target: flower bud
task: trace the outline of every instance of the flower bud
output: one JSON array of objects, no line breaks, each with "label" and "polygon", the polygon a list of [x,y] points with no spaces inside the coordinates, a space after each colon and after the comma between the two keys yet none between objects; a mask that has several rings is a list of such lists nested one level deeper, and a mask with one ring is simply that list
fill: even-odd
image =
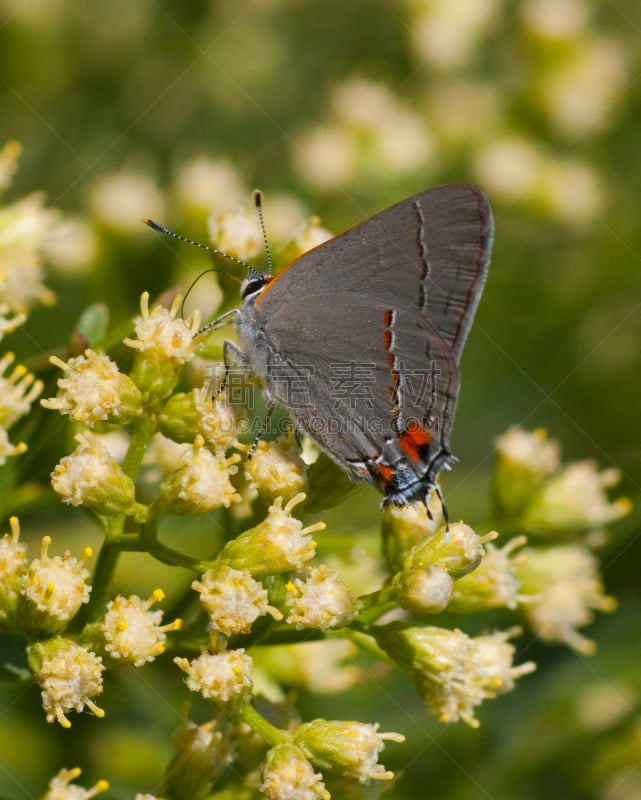
[{"label": "flower bud", "polygon": [[259,255],[263,248],[264,240],[260,224],[254,208],[242,208],[237,210],[220,213],[215,213],[210,216],[208,222],[210,236],[213,246],[219,250],[243,261],[247,261]]},{"label": "flower bud", "polygon": [[298,227],[293,238],[289,242],[283,254],[283,258],[286,263],[299,257],[313,248],[333,238],[333,234],[322,226],[319,216],[312,216],[305,220]]},{"label": "flower bud", "polygon": [[299,569],[309,560],[314,557],[316,544],[311,537],[311,533],[324,529],[324,523],[319,523],[303,528],[302,523],[291,516],[292,509],[306,497],[301,493],[294,497],[282,508],[282,498],[278,497],[269,509],[267,518],[257,526],[244,532],[226,544],[219,555],[219,560],[223,560],[236,569],[245,569],[255,578],[259,579],[271,575]]},{"label": "flower bud", "polygon": [[252,653],[256,669],[269,684],[274,687],[274,699],[283,700],[282,686],[302,688],[320,694],[332,694],[350,689],[364,680],[363,668],[355,665],[356,645],[346,639],[337,637],[314,641],[306,641],[288,645],[261,646]]},{"label": "flower bud", "polygon": [[[2,268],[2,302],[0,313],[3,317],[10,311],[16,315],[10,320],[5,320],[4,331],[12,330],[24,321],[26,315],[36,304],[53,305],[56,300],[55,294],[43,284],[44,272],[42,261],[42,252],[46,241],[58,223],[58,211],[44,207],[45,198],[43,192],[33,192],[28,195],[3,206],[0,218],[0,239],[3,251]],[[4,180],[0,174],[0,183]]]},{"label": "flower bud", "polygon": [[542,482],[559,468],[560,447],[558,441],[548,439],[548,434],[543,428],[530,432],[514,426],[496,440],[496,463],[492,487],[494,500],[501,515],[511,517],[519,514],[529,503],[533,494]]},{"label": "flower bud", "polygon": [[9,632],[13,631],[18,621],[17,614],[19,606],[23,581],[27,566],[27,550],[26,545],[19,541],[20,527],[17,517],[10,517],[11,534],[5,534],[0,541],[0,630]]},{"label": "flower bud", "polygon": [[96,437],[88,432],[74,436],[80,446],[71,454],[63,458],[51,474],[52,486],[65,502],[74,506],[83,505],[100,515],[106,516],[137,515],[145,513],[146,509],[135,501],[135,489],[133,481],[129,478]]},{"label": "flower bud", "polygon": [[48,536],[42,538],[40,558],[34,559],[28,566],[21,591],[23,596],[22,613],[23,630],[51,635],[63,630],[80,609],[81,605],[88,602],[91,589],[86,583],[90,574],[85,565],[93,553],[90,547],[86,547],[81,560],[75,558],[67,551],[61,556],[50,557],[47,552],[52,539]]},{"label": "flower bud", "polygon": [[200,318],[196,313],[186,321],[177,317],[182,301],[181,296],[176,296],[169,310],[159,304],[149,311],[149,295],[146,291],[141,297],[141,315],[134,320],[137,339],[124,338],[124,344],[137,350],[133,368],[131,372],[131,378],[140,391],[154,398],[163,399],[169,396],[176,385],[184,365],[193,358],[196,346],[194,338],[199,329]]},{"label": "flower bud", "polygon": [[183,465],[169,476],[159,487],[159,504],[162,511],[176,515],[200,513],[222,507],[228,507],[233,503],[237,502],[241,499],[229,478],[237,472],[236,463],[241,459],[237,453],[227,458],[221,450],[213,454],[205,445],[203,437],[198,435],[192,447],[184,452],[182,457]]},{"label": "flower bud", "polygon": [[542,483],[524,512],[520,524],[525,529],[549,535],[562,534],[601,526],[627,515],[632,507],[629,498],[619,498],[611,503],[604,490],[617,484],[620,479],[620,472],[614,468],[599,472],[595,463],[591,461],[580,461],[569,464]]},{"label": "flower bud", "polygon": [[474,715],[474,710],[481,702],[513,689],[517,678],[534,670],[535,666],[531,661],[515,667],[512,663],[515,649],[507,640],[517,633],[518,629],[471,638],[459,629],[450,630],[433,626],[418,627],[400,624],[392,624],[380,629],[376,636],[378,644],[402,667],[411,672],[418,691],[429,711],[437,716],[441,722],[454,722],[461,719],[473,728],[479,724]]},{"label": "flower bud", "polygon": [[103,619],[84,628],[82,635],[83,643],[93,645],[98,651],[124,663],[131,663],[138,667],[152,661],[166,650],[166,633],[180,629],[182,623],[180,619],[165,625],[161,625],[163,611],[157,609],[153,611],[151,606],[165,598],[162,590],[156,589],[146,601],[135,595],[128,597],[118,596],[109,602]]},{"label": "flower bud", "polygon": [[105,780],[100,780],[96,782],[92,788],[87,790],[75,784],[72,787],[71,782],[80,776],[81,772],[81,768],[76,768],[69,770],[63,768],[57,774],[49,783],[47,792],[41,800],[88,800],[109,789],[109,783]]},{"label": "flower bud", "polygon": [[190,721],[185,721],[180,727],[174,737],[175,752],[167,769],[164,782],[163,793],[172,798],[189,798],[189,800],[198,800],[209,794],[231,761],[230,742],[217,727],[216,721],[211,721],[201,725],[197,725]]},{"label": "flower bud", "polygon": [[347,585],[342,582],[334,572],[324,565],[318,565],[306,569],[301,576],[293,579],[286,585],[287,601],[290,612],[287,621],[299,630],[305,628],[315,628],[322,630],[339,627],[352,621],[358,613],[359,603]]},{"label": "flower bud", "polygon": [[459,578],[476,568],[480,563],[484,553],[484,543],[495,538],[498,534],[493,532],[482,537],[475,533],[472,528],[462,523],[453,523],[448,527],[442,528],[438,533],[414,546],[405,560],[404,568],[421,567],[428,563],[435,564],[442,566],[452,578]]},{"label": "flower bud", "polygon": [[294,731],[294,741],[315,765],[342,775],[356,778],[362,783],[367,783],[371,780],[390,780],[395,776],[378,763],[378,756],[385,746],[384,741],[404,742],[404,736],[396,733],[378,734],[379,724],[374,725],[353,721],[330,721],[323,719],[317,719],[301,725]]},{"label": "flower bud", "polygon": [[455,582],[453,598],[449,608],[450,611],[470,613],[488,609],[502,607],[515,609],[518,603],[526,599],[524,595],[519,594],[521,583],[516,574],[518,566],[526,557],[520,554],[513,559],[512,552],[525,544],[526,539],[523,535],[510,540],[503,548],[495,548],[492,543],[486,543],[486,552],[478,567]]},{"label": "flower bud", "polygon": [[[0,360],[0,426],[7,430],[11,428],[18,420],[29,412],[33,402],[42,391],[44,385],[42,381],[38,380],[22,365],[16,365],[9,376],[4,375],[5,371],[15,360],[15,354],[8,352]],[[6,276],[2,277],[6,282]]]},{"label": "flower bud", "polygon": [[262,782],[259,789],[262,795],[270,800],[281,800],[285,798],[301,798],[301,800],[330,800],[331,796],[325,788],[321,774],[315,772],[313,767],[300,748],[292,744],[281,744],[269,750],[262,768]]},{"label": "flower bud", "polygon": [[8,458],[22,454],[27,450],[27,446],[23,441],[14,446],[10,441],[6,429],[0,427],[0,466],[4,465]]},{"label": "flower bud", "polygon": [[396,572],[402,568],[404,560],[412,548],[419,543],[431,537],[437,529],[437,520],[443,515],[440,510],[431,508],[434,492],[430,499],[430,517],[425,505],[421,502],[405,506],[388,505],[383,509],[381,530],[383,539],[383,552],[390,570]]},{"label": "flower bud", "polygon": [[240,708],[250,699],[252,684],[252,658],[246,654],[244,649],[226,650],[214,653],[204,649],[200,656],[190,662],[185,658],[175,658],[174,662],[187,674],[186,683],[191,690],[198,692],[204,697],[211,700],[218,709],[226,713]]},{"label": "flower bud", "polygon": [[567,545],[542,548],[529,548],[523,551],[523,558],[516,564],[516,574],[521,583],[521,593],[529,596],[522,608],[531,627],[540,638],[548,642],[565,643],[581,654],[589,655],[595,651],[594,642],[580,635],[576,629],[590,623],[594,617],[594,611],[611,612],[617,607],[615,599],[605,594],[599,573],[597,560],[590,551],[579,545]]},{"label": "flower bud", "polygon": [[129,423],[142,413],[140,391],[129,377],[121,373],[116,364],[105,355],[100,355],[88,348],[83,355],[69,359],[66,363],[54,355],[50,359],[51,363],[63,370],[64,374],[58,381],[58,392],[56,397],[42,400],[40,404],[47,408],[57,410],[62,414],[68,414],[71,420],[91,427],[101,421],[123,424]]},{"label": "flower bud", "polygon": [[409,567],[402,570],[393,577],[393,587],[398,603],[402,608],[420,615],[439,613],[447,608],[452,597],[454,581],[445,568],[437,564],[428,563],[420,567]]},{"label": "flower bud", "polygon": [[70,640],[60,637],[56,637],[29,645],[27,653],[29,666],[42,690],[42,701],[48,722],[58,721],[61,726],[67,728],[71,725],[65,713],[71,710],[82,711],[86,705],[98,718],[104,716],[104,711],[95,704],[91,698],[102,693],[102,673],[104,669],[101,657]]},{"label": "flower bud", "polygon": [[291,497],[299,492],[305,485],[305,465],[298,455],[292,451],[291,443],[284,439],[273,442],[268,442],[261,440],[258,444],[251,458],[245,464],[245,470],[250,491],[256,491],[262,495],[273,498],[277,496]]},{"label": "flower bud", "polygon": [[209,613],[210,629],[227,637],[237,634],[249,633],[254,622],[259,616],[269,613],[275,619],[282,619],[281,612],[268,604],[268,593],[261,583],[255,580],[247,570],[238,570],[218,561],[202,576],[201,580],[192,582],[192,588],[200,593],[200,600]]},{"label": "flower bud", "polygon": [[236,443],[237,426],[235,416],[231,407],[219,399],[212,402],[210,393],[205,387],[186,393],[178,393],[169,398],[158,418],[158,429],[165,436],[179,443],[192,443],[197,435],[201,435],[205,443],[215,448],[224,449]]}]

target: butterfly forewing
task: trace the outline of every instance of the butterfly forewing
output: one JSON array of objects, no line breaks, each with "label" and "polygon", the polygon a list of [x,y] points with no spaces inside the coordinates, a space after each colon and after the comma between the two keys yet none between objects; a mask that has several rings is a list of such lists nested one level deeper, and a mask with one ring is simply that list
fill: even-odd
[{"label": "butterfly forewing", "polygon": [[[393,466],[416,471],[419,480],[432,485],[435,471],[447,460],[450,431],[459,388],[458,366],[461,350],[474,316],[487,271],[492,238],[492,217],[485,194],[476,186],[452,185],[425,191],[399,203],[303,255],[280,274],[259,294],[252,311],[262,341],[255,348],[267,362],[267,389],[337,462],[354,474],[361,474],[361,464],[378,457]],[[406,437],[410,423],[430,431],[420,439]],[[293,393],[289,374],[294,377],[298,391]]]}]

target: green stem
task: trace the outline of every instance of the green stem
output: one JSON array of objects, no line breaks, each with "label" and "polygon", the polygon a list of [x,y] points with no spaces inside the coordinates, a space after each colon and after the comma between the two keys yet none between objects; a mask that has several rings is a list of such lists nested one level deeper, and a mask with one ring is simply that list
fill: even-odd
[{"label": "green stem", "polygon": [[109,599],[109,589],[121,552],[146,552],[159,561],[172,566],[180,566],[201,574],[204,570],[203,562],[164,545],[156,539],[157,514],[152,513],[149,520],[141,526],[141,532],[136,534],[123,533],[119,530],[123,525],[125,519],[115,518],[109,521],[107,535],[100,550],[92,582],[92,591],[91,598],[86,608],[85,615],[91,621],[97,619],[102,613]]},{"label": "green stem", "polygon": [[290,732],[277,728],[270,723],[248,702],[242,709],[239,715],[241,719],[265,740],[269,745],[273,746],[290,743],[292,739]]},{"label": "green stem", "polygon": [[132,434],[128,450],[122,465],[122,469],[132,480],[136,479],[139,470],[148,444],[156,430],[156,424],[155,415],[149,414],[136,422],[132,430]]},{"label": "green stem", "polygon": [[[117,563],[120,552],[124,549],[125,542],[130,541],[130,536],[123,540],[123,533],[126,517],[122,516],[102,519],[106,529],[104,542],[101,548],[93,578],[91,599],[86,610],[87,616],[91,619],[97,618],[101,613],[108,599],[108,592]],[[155,422],[152,415],[141,419],[134,425],[129,447],[123,463],[123,470],[132,480],[136,478],[148,443],[155,430]]]},{"label": "green stem", "polygon": [[363,624],[370,624],[388,611],[394,609],[398,605],[393,587],[390,584],[377,591],[358,597],[361,604],[361,610],[358,616],[358,621]]},{"label": "green stem", "polygon": [[106,538],[100,550],[92,582],[92,590],[90,600],[85,610],[85,616],[90,621],[94,621],[100,617],[109,598],[109,590],[113,573],[115,569],[122,548],[119,541]]},{"label": "green stem", "polygon": [[395,601],[391,601],[384,604],[376,605],[362,611],[358,617],[358,622],[366,626],[370,625],[376,622],[378,619],[389,611],[398,608],[398,603]]},{"label": "green stem", "polygon": [[394,664],[393,660],[379,647],[375,640],[370,634],[351,628],[345,628],[340,631],[341,637],[350,640],[362,650],[369,653],[380,660]]},{"label": "green stem", "polygon": [[154,558],[163,563],[173,566],[180,566],[194,571],[198,574],[202,574],[205,570],[203,564],[199,559],[193,558],[162,544],[156,540],[149,548],[145,547],[139,548],[151,554]]},{"label": "green stem", "polygon": [[163,544],[159,541],[157,536],[160,511],[157,503],[151,503],[148,519],[140,526],[140,533],[136,540],[130,540],[126,545],[125,550],[137,550],[147,552],[159,561],[172,566],[181,566],[199,573],[204,572],[206,568],[200,560],[186,555]]}]

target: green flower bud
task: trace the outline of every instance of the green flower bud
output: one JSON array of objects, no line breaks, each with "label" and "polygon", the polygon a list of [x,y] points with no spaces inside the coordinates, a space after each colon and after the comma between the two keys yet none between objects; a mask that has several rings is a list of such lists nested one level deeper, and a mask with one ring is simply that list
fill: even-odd
[{"label": "green flower bud", "polygon": [[459,578],[476,568],[480,563],[484,553],[484,543],[493,539],[498,535],[494,532],[480,537],[470,526],[462,523],[453,523],[448,527],[442,528],[438,533],[414,546],[405,560],[404,568],[421,567],[427,564],[436,564],[444,567],[451,577]]},{"label": "green flower bud", "polygon": [[162,511],[176,515],[201,513],[221,507],[228,507],[233,503],[237,502],[241,499],[230,479],[237,471],[236,463],[241,459],[237,453],[227,458],[221,450],[213,453],[206,447],[202,436],[198,435],[192,447],[183,454],[183,465],[172,473],[159,487],[159,504]]},{"label": "green flower bud", "polygon": [[172,798],[189,798],[189,800],[198,800],[207,796],[218,781],[231,760],[230,742],[217,727],[215,720],[199,726],[190,721],[185,721],[178,730],[174,738],[175,752],[167,769],[162,793]]},{"label": "green flower bud", "polygon": [[10,517],[11,534],[5,534],[0,541],[0,630],[13,631],[18,621],[18,611],[20,603],[22,586],[27,567],[27,546],[19,541],[20,527],[17,517]]},{"label": "green flower bud", "polygon": [[181,297],[177,295],[169,309],[159,305],[149,311],[149,294],[145,292],[141,297],[141,315],[134,320],[137,339],[125,338],[124,343],[138,351],[136,355],[130,377],[142,393],[157,399],[163,399],[169,396],[175,387],[185,364],[193,358],[196,345],[194,339],[199,327],[199,315],[193,315],[187,322],[176,318],[181,305]]},{"label": "green flower bud", "polygon": [[367,783],[371,780],[390,780],[395,776],[378,763],[378,756],[385,746],[384,741],[404,742],[404,737],[396,733],[378,734],[379,724],[373,725],[355,721],[330,721],[323,719],[317,719],[311,722],[300,725],[294,733],[294,741],[315,765],[339,774],[356,778],[363,783]]},{"label": "green flower bud", "polygon": [[309,560],[315,556],[315,543],[311,537],[311,533],[324,529],[324,523],[319,523],[303,528],[302,523],[291,516],[292,509],[306,497],[301,493],[290,500],[284,508],[280,496],[269,509],[267,518],[258,525],[228,542],[219,554],[219,560],[227,563],[236,569],[246,570],[256,579],[301,568]]},{"label": "green flower bud", "polygon": [[145,519],[147,509],[135,501],[135,485],[94,435],[87,433],[77,434],[75,440],[80,444],[73,453],[63,458],[51,474],[52,486],[65,502],[75,506],[82,505],[103,516],[116,516],[127,515]]},{"label": "green flower bud", "polygon": [[560,448],[558,441],[549,439],[546,430],[538,429],[531,433],[516,427],[512,427],[496,441],[496,463],[492,488],[494,501],[500,515],[510,517],[520,514],[530,501],[533,494],[543,481],[558,469]]},{"label": "green flower bud", "polygon": [[58,381],[58,393],[56,397],[40,401],[44,407],[57,410],[62,414],[68,414],[70,419],[90,427],[101,421],[123,424],[130,422],[142,414],[141,397],[140,392],[131,379],[119,371],[117,365],[105,355],[100,355],[88,348],[84,354],[65,362],[55,356],[50,357],[51,363],[63,370],[64,374]]},{"label": "green flower bud", "polygon": [[313,767],[301,749],[292,744],[285,743],[268,750],[262,770],[262,781],[260,788],[261,794],[269,800],[281,800],[285,798],[300,798],[306,800],[330,800],[331,796],[325,788],[321,774],[315,772]]},{"label": "green flower bud", "polygon": [[422,502],[402,507],[390,505],[383,508],[381,529],[383,542],[383,553],[390,569],[395,572],[401,569],[407,555],[414,546],[432,536],[437,528],[437,520],[441,518],[442,512],[437,509],[429,508],[433,518],[429,517],[425,506]]},{"label": "green flower bud", "polygon": [[186,393],[177,393],[168,400],[158,419],[158,429],[162,434],[178,443],[192,443],[197,435],[201,435],[206,443],[215,447],[224,449],[236,443],[237,425],[235,416],[231,407],[219,400],[212,402],[211,395],[205,387]]},{"label": "green flower bud", "polygon": [[429,711],[438,717],[440,721],[449,723],[461,719],[472,727],[479,727],[473,711],[481,702],[513,689],[517,678],[533,671],[536,666],[530,661],[516,667],[512,663],[516,649],[507,641],[520,631],[516,628],[472,638],[459,629],[450,630],[433,626],[420,627],[396,623],[381,628],[376,635],[377,642],[400,666],[411,672],[418,691]]},{"label": "green flower bud", "polygon": [[401,607],[417,614],[430,614],[439,613],[449,606],[452,597],[454,581],[445,568],[439,565],[427,563],[423,566],[406,568],[395,575],[393,581],[393,587],[398,602]]},{"label": "green flower bud", "polygon": [[567,545],[541,548],[529,548],[523,551],[523,558],[516,564],[517,576],[521,582],[521,593],[529,596],[523,599],[523,611],[532,629],[544,641],[567,644],[578,652],[587,655],[593,654],[595,647],[594,642],[582,636],[577,630],[593,621],[594,611],[611,612],[617,607],[615,599],[605,594],[599,571],[598,561],[590,551],[579,545]]},{"label": "green flower bud", "polygon": [[526,558],[522,554],[512,557],[513,551],[523,546],[527,541],[523,535],[510,540],[503,548],[495,548],[492,543],[486,543],[486,552],[478,567],[455,582],[453,598],[449,607],[449,611],[471,613],[493,608],[506,607],[514,610],[519,602],[526,600],[525,596],[519,593],[522,584],[516,574],[518,566]]},{"label": "green flower bud", "polygon": [[71,724],[66,716],[66,712],[73,710],[82,711],[85,706],[98,717],[104,716],[104,711],[95,704],[91,698],[101,693],[103,689],[102,678],[103,667],[101,658],[91,651],[68,639],[60,636],[30,645],[27,651],[28,664],[42,691],[42,700],[48,723],[57,720],[62,727],[68,728]]},{"label": "green flower bud", "polygon": [[627,515],[630,511],[631,505],[629,498],[620,498],[610,502],[604,490],[617,484],[620,479],[620,472],[614,468],[599,472],[595,463],[591,461],[581,461],[569,464],[542,484],[523,513],[520,524],[524,529],[550,535],[565,534],[579,530],[599,527]]}]

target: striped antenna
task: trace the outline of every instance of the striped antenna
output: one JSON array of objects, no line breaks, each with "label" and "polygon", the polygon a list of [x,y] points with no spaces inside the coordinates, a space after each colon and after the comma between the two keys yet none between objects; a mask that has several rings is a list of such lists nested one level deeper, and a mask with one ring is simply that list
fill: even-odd
[{"label": "striped antenna", "polygon": [[263,214],[262,203],[262,192],[258,189],[254,189],[254,202],[259,219],[265,250],[268,269],[268,274],[271,275],[273,271],[273,265],[270,247],[266,232]]},{"label": "striped antenna", "polygon": [[225,258],[244,267],[250,273],[254,273],[255,269],[246,262],[225,252],[199,242],[194,241],[163,226],[148,218],[143,218],[142,222],[151,228],[165,235],[188,244],[194,246]]}]

